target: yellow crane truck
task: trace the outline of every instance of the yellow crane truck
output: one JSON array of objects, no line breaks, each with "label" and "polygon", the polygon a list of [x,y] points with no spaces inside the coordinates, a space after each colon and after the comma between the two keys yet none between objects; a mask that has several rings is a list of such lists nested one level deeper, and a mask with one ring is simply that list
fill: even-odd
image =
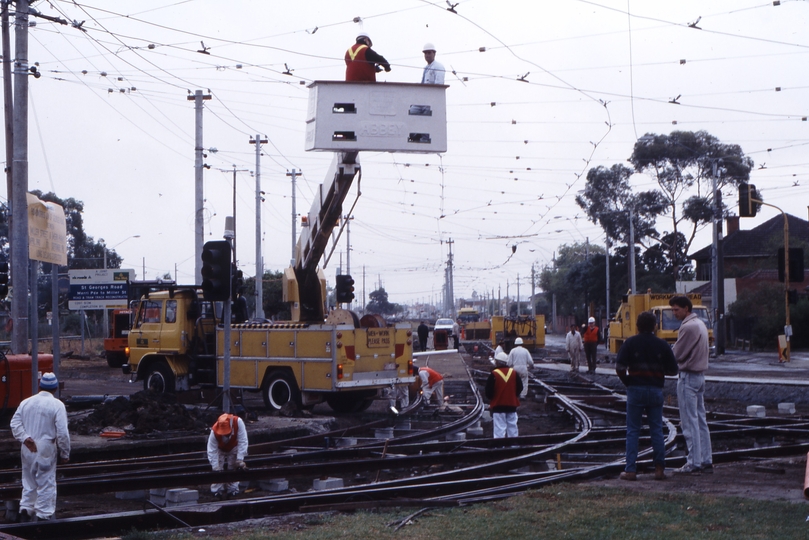
[{"label": "yellow crane truck", "polygon": [[[621,305],[609,325],[609,352],[617,353],[624,341],[628,338],[637,334],[636,322],[638,314],[645,311],[650,311],[655,315],[657,322],[655,329],[655,335],[671,344],[676,341],[680,325],[680,321],[674,316],[668,301],[675,296],[684,295],[680,293],[654,293],[650,290],[643,294],[628,294],[623,296]],[[708,329],[710,342],[713,346],[713,334],[709,311],[702,303],[700,294],[687,292],[686,296],[692,301],[693,311],[706,325]]]},{"label": "yellow crane truck", "polygon": [[[396,83],[377,85],[320,80],[310,85],[310,100],[307,120],[306,149],[335,152],[331,168],[317,193],[298,240],[295,261],[283,274],[283,299],[290,303],[291,322],[234,324],[222,320],[224,303],[206,300],[200,286],[174,287],[145,294],[139,303],[128,339],[128,364],[123,368],[133,379],[143,381],[144,388],[167,393],[199,385],[224,386],[225,346],[229,347],[229,387],[262,392],[266,407],[278,410],[290,401],[303,408],[325,401],[338,412],[360,411],[369,406],[382,389],[415,382],[412,329],[408,323],[390,325],[377,315],[361,317],[343,308],[328,312],[325,275],[319,265],[343,212],[342,205],[355,178],[362,178],[358,157],[359,150],[420,153],[446,152],[446,119],[445,86]],[[413,114],[412,103],[430,110],[430,114]],[[225,324],[229,324],[230,344],[224,343]]]},{"label": "yellow crane truck", "polygon": [[506,344],[505,351],[510,351],[513,346],[514,340],[520,336],[523,340],[523,347],[529,350],[545,347],[545,320],[544,315],[539,315],[535,318],[527,315],[509,316],[508,317],[496,315],[491,318],[491,339],[492,347],[495,348],[501,340],[505,340]]}]

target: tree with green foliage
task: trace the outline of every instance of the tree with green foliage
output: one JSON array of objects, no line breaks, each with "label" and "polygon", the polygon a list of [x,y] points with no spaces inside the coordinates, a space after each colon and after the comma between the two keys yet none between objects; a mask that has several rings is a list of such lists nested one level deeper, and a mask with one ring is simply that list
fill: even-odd
[{"label": "tree with green foliage", "polygon": [[402,312],[404,309],[402,305],[388,302],[388,294],[382,286],[380,288],[369,293],[370,300],[366,307],[366,312],[386,315],[390,315]]},{"label": "tree with green foliage", "polygon": [[728,213],[728,207],[721,200],[721,189],[726,186],[735,186],[748,181],[754,161],[745,155],[739,145],[723,144],[714,136],[705,131],[675,131],[667,135],[645,134],[635,143],[632,155],[629,159],[637,172],[649,174],[657,183],[659,194],[665,203],[661,213],[668,214],[672,228],[658,239],[661,250],[667,255],[675,280],[680,267],[687,261],[687,256],[697,232],[714,219],[714,201],[713,184],[715,180],[719,193],[719,219]]}]

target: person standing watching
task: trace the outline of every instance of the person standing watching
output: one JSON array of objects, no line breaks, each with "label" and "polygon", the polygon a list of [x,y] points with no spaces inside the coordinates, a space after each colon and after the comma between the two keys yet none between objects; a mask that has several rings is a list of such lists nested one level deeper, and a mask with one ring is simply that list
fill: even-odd
[{"label": "person standing watching", "polygon": [[599,327],[595,325],[595,319],[591,316],[588,320],[588,325],[582,337],[583,341],[584,350],[588,366],[588,374],[596,374],[597,354],[597,348],[599,340]]},{"label": "person standing watching", "polygon": [[429,327],[422,320],[417,329],[417,333],[419,340],[419,345],[421,353],[427,351],[427,344],[429,333]]},{"label": "person standing watching", "polygon": [[523,338],[517,337],[514,341],[514,348],[509,352],[508,357],[507,365],[514,368],[520,376],[522,380],[523,387],[520,394],[520,398],[526,398],[527,396],[529,381],[529,370],[534,367],[533,359],[529,351],[523,347]]},{"label": "person standing watching", "polygon": [[638,442],[644,413],[646,413],[652,446],[656,480],[665,480],[665,442],[663,432],[663,389],[666,375],[677,375],[677,363],[670,347],[666,341],[658,338],[654,334],[657,318],[650,312],[643,312],[638,315],[636,323],[638,334],[627,339],[618,351],[615,372],[626,387],[626,458],[625,471],[619,475],[622,480],[636,480],[636,463],[638,452]]},{"label": "person standing watching", "polygon": [[672,348],[679,367],[679,375],[677,391],[681,430],[686,441],[688,455],[686,464],[673,472],[691,474],[703,472],[712,474],[712,450],[704,403],[705,378],[704,373],[709,367],[709,339],[706,325],[692,311],[693,306],[691,300],[685,296],[675,296],[669,300],[673,315],[681,322],[677,340]]},{"label": "person standing watching", "polygon": [[578,332],[576,324],[571,324],[570,331],[566,336],[566,343],[565,347],[570,359],[571,371],[578,373],[580,364],[581,354],[583,350],[583,344],[581,334]]},{"label": "person standing watching", "polygon": [[361,33],[357,36],[355,44],[350,47],[345,53],[346,73],[346,81],[361,81],[376,82],[376,72],[383,69],[387,72],[392,71],[389,62],[382,56],[371,49],[372,45],[372,41],[366,33]]},{"label": "person standing watching", "polygon": [[435,395],[438,404],[439,410],[443,410],[445,407],[443,392],[443,376],[436,371],[428,367],[424,366],[419,368],[418,372],[421,382],[424,405],[428,404],[432,395]]},{"label": "person standing watching", "polygon": [[[242,419],[234,415],[226,413],[219,416],[211,429],[207,444],[207,455],[213,471],[221,471],[226,469],[235,470],[247,470],[244,459],[248,451],[248,440],[246,428]],[[211,485],[211,491],[215,497],[222,499],[239,494],[239,481],[228,483],[225,490],[223,484],[217,483]]]},{"label": "person standing watching", "polygon": [[436,61],[435,62],[436,53],[435,46],[431,43],[426,43],[423,48],[424,57],[427,64],[424,68],[421,84],[432,84],[443,85],[445,78],[445,70],[442,64]]},{"label": "person standing watching", "polygon": [[507,366],[504,359],[495,360],[496,366],[488,377],[485,387],[485,395],[490,401],[490,410],[493,420],[493,438],[518,437],[518,422],[517,409],[519,405],[519,395],[522,390],[522,380],[514,369]]},{"label": "person standing watching", "polygon": [[65,405],[54,396],[59,383],[53,373],[43,373],[39,384],[40,392],[22,401],[11,419],[10,425],[14,438],[21,442],[22,482],[22,495],[20,503],[20,522],[51,520],[55,511],[56,501],[56,471],[57,463],[68,463],[71,447]]}]

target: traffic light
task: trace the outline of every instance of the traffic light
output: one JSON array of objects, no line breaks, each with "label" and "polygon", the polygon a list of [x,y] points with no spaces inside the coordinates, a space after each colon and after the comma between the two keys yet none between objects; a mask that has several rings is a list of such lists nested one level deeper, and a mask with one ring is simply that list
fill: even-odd
[{"label": "traffic light", "polygon": [[6,262],[0,262],[0,299],[4,298],[8,295],[9,291],[8,282],[9,284],[9,264]]},{"label": "traffic light", "polygon": [[228,241],[209,241],[204,244],[202,254],[202,267],[201,272],[203,280],[202,285],[203,295],[206,300],[215,301],[226,301],[230,298],[231,286],[230,272],[231,268],[231,248]]},{"label": "traffic light", "polygon": [[743,183],[739,184],[739,213],[740,217],[755,217],[757,210],[757,205],[754,201],[757,197],[755,185]]},{"label": "traffic light", "polygon": [[335,291],[337,303],[351,303],[355,297],[354,292],[354,279],[349,275],[337,275],[336,278],[336,291]]},{"label": "traffic light", "polygon": [[[804,252],[802,248],[789,248],[789,279],[790,283],[802,283],[804,280]],[[778,275],[780,283],[785,281],[785,252],[784,248],[778,248]]]}]

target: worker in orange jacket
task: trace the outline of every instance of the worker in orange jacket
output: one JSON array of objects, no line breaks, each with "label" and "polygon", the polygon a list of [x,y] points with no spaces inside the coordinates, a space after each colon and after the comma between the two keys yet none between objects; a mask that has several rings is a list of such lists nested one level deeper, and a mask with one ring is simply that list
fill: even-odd
[{"label": "worker in orange jacket", "polygon": [[588,325],[583,333],[582,338],[586,358],[588,366],[588,374],[596,374],[597,354],[597,349],[599,341],[599,327],[595,325],[595,318],[591,316],[588,320]]},{"label": "worker in orange jacket", "polygon": [[[220,416],[212,427],[207,444],[207,453],[208,459],[214,471],[231,470],[247,470],[244,459],[248,451],[248,441],[247,432],[243,420],[237,416],[226,413]],[[222,483],[211,484],[211,490],[214,496],[221,499],[239,494],[239,482],[229,482],[226,487],[226,492]]]},{"label": "worker in orange jacket", "polygon": [[392,71],[389,62],[382,56],[371,49],[372,45],[372,41],[366,33],[361,33],[357,36],[355,44],[350,47],[345,53],[346,71],[346,81],[367,81],[372,82],[376,81],[376,72],[383,69],[387,72]]},{"label": "worker in orange jacket", "polygon": [[421,380],[422,392],[424,403],[428,404],[432,395],[435,395],[440,410],[444,410],[445,406],[443,392],[443,376],[436,371],[428,367],[424,366],[419,368],[418,374]]}]

